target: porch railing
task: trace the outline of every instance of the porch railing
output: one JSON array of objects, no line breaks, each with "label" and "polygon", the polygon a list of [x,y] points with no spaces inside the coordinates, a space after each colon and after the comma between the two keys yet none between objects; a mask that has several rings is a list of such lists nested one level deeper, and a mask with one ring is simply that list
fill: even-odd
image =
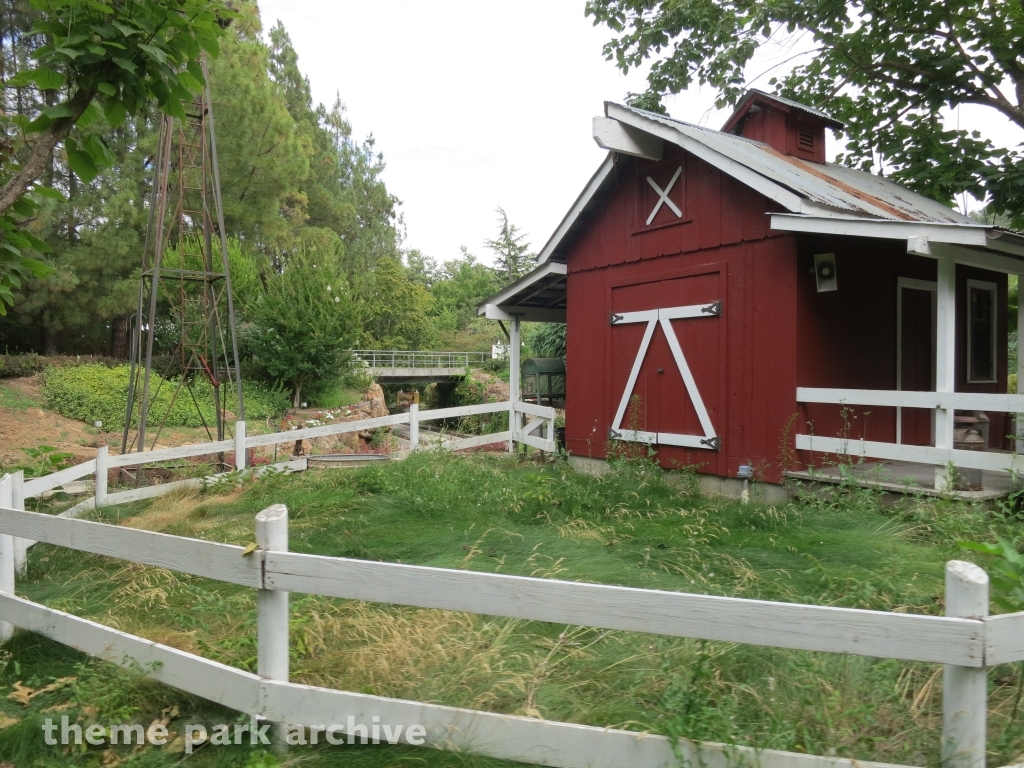
[{"label": "porch railing", "polygon": [[[910,445],[849,438],[797,434],[796,449],[841,455],[912,462],[940,466],[951,464],[960,468],[1005,471],[1024,469],[1024,457],[1014,453],[962,450],[949,447]],[[954,410],[977,410],[1016,413],[1024,413],[1024,395],[957,392],[902,391],[821,388],[798,388],[796,400],[800,403],[810,403],[926,409],[944,411],[951,414]]]}]

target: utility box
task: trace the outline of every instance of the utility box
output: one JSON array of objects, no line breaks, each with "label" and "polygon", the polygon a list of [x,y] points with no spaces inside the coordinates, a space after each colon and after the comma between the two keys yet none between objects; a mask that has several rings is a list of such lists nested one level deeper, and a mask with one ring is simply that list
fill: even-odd
[{"label": "utility box", "polygon": [[566,397],[566,363],[560,358],[528,358],[521,363],[522,397],[523,401],[564,409]]}]

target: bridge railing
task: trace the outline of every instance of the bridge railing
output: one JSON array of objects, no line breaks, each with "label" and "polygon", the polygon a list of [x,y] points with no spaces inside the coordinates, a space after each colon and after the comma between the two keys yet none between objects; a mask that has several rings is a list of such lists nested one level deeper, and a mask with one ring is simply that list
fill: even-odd
[{"label": "bridge railing", "polygon": [[454,369],[464,369],[472,365],[479,365],[492,358],[490,353],[482,352],[415,351],[403,350],[353,350],[352,355],[365,363],[370,369],[389,368]]}]

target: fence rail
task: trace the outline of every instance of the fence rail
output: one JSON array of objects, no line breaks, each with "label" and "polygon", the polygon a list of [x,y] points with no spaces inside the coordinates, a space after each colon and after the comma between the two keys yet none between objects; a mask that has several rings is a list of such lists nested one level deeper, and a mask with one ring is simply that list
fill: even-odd
[{"label": "fence rail", "polygon": [[[406,424],[410,425],[410,450],[419,449],[418,424],[424,421],[447,420],[496,413],[509,413],[513,424],[522,414],[534,417],[530,422],[515,429],[451,441],[442,447],[455,450],[510,441],[519,442],[549,452],[556,451],[553,434],[556,410],[528,403],[504,401],[466,406],[420,411],[418,405],[412,405],[409,412],[375,418],[329,424],[260,435],[246,435],[245,422],[236,422],[234,439],[108,456],[101,450],[99,457],[45,476],[24,481],[23,490],[26,498],[33,498],[69,482],[93,475],[103,477],[108,469],[143,465],[192,457],[217,454],[234,451],[237,469],[245,469],[245,453],[248,449]],[[97,490],[98,497],[106,497],[105,480]],[[123,498],[118,503],[123,503],[129,499]]]},{"label": "fence rail", "polygon": [[[1024,465],[1021,456],[1013,453],[963,450],[947,447],[913,445],[860,439],[799,434],[794,437],[796,449],[846,456],[928,464],[940,467],[951,463],[959,468],[998,471],[1019,471]],[[797,388],[797,403],[869,406],[927,409],[951,414],[956,410],[983,410],[999,412],[1024,413],[1024,395],[1004,394],[822,388]]]},{"label": "fence rail", "polygon": [[370,369],[399,368],[452,369],[466,369],[472,364],[479,365],[491,359],[491,354],[482,352],[407,351],[399,350],[353,350],[351,354],[356,358],[364,362]]}]

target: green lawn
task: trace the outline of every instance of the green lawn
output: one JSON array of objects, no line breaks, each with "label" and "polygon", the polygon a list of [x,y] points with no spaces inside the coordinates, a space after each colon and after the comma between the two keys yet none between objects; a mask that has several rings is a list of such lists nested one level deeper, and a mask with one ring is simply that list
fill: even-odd
[{"label": "green lawn", "polygon": [[[486,455],[462,457],[424,453],[400,463],[265,478],[240,490],[176,497],[102,511],[104,519],[171,533],[242,544],[253,540],[253,515],[271,503],[285,502],[291,513],[291,549],[310,553],[641,587],[922,613],[941,613],[944,561],[970,557],[956,545],[961,538],[986,538],[993,526],[1020,537],[1022,524],[959,503],[910,500],[898,509],[884,509],[872,493],[853,489],[779,506],[713,501],[697,496],[689,476],[674,472],[672,483],[644,462],[623,462],[602,478],[574,473],[563,463],[521,463]],[[388,696],[740,744],[916,765],[937,765],[941,724],[941,667],[929,665],[698,641],[292,595],[292,678],[296,681]],[[252,590],[39,545],[17,591],[34,600],[242,668],[255,668],[255,596]],[[8,644],[0,684],[10,688],[17,680],[36,689],[64,676],[77,678],[62,688],[36,697],[27,708],[6,699],[0,709],[20,721],[0,731],[0,757],[18,765],[100,765],[103,750],[64,756],[43,744],[39,724],[48,707],[102,722],[158,719],[162,710],[178,707],[171,724],[236,717],[169,689],[80,656],[32,635],[19,635]],[[292,756],[325,766],[506,765],[497,761],[397,747],[297,747]],[[991,671],[990,766],[1006,765],[1024,751],[1024,711],[1009,719],[1017,686],[1010,667]],[[275,766],[275,759],[242,748],[210,747],[188,759],[196,766]],[[131,766],[176,766],[182,755],[151,748],[131,757]]]},{"label": "green lawn", "polygon": [[4,408],[18,410],[23,410],[33,407],[38,407],[39,403],[8,384],[0,380],[0,408]]}]

